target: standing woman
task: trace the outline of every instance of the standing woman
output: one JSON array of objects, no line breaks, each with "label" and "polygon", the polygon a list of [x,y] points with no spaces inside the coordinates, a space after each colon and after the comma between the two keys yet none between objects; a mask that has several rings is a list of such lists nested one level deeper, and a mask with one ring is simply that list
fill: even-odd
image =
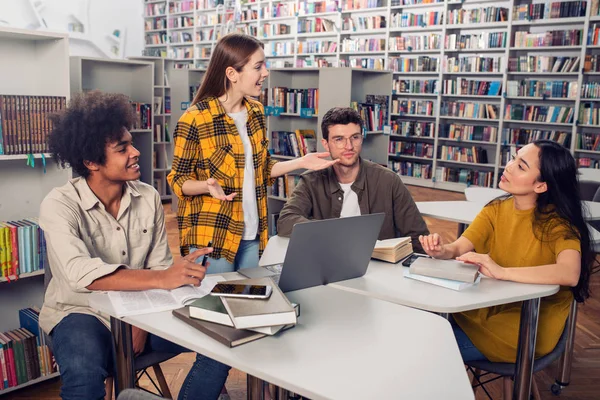
[{"label": "standing woman", "polygon": [[[584,219],[578,184],[576,163],[567,149],[553,141],[539,140],[523,147],[506,167],[498,186],[510,195],[493,201],[485,206],[462,236],[452,243],[443,244],[438,234],[419,237],[426,254],[439,259],[455,259],[478,265],[481,273],[489,278],[536,284],[553,284],[562,286],[558,293],[541,299],[535,357],[545,356],[554,349],[563,331],[573,298],[580,303],[589,297],[590,272],[594,257],[590,245],[589,230]],[[453,314],[453,329],[464,361],[488,360],[494,362],[516,362],[521,302],[508,304]]]},{"label": "standing woman", "polygon": [[277,162],[270,158],[266,133],[266,121],[262,104],[252,98],[260,96],[263,83],[268,76],[262,42],[251,36],[236,33],[224,36],[216,45],[200,88],[190,107],[179,120],[174,133],[174,159],[168,181],[180,201],[177,212],[181,254],[188,254],[191,248],[214,247],[208,273],[229,272],[258,265],[259,253],[263,251],[268,241],[267,220],[267,188],[275,178],[297,169],[325,169],[335,162],[324,160],[330,153],[313,153],[291,161]]}]

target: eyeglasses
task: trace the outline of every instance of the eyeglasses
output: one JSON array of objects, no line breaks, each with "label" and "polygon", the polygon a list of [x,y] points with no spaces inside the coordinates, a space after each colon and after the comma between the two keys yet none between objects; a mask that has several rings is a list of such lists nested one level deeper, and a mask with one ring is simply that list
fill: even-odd
[{"label": "eyeglasses", "polygon": [[339,137],[335,137],[331,140],[335,147],[339,149],[343,149],[346,145],[346,144],[349,139],[353,147],[360,145],[363,141],[363,136],[360,134],[356,134],[348,138]]}]

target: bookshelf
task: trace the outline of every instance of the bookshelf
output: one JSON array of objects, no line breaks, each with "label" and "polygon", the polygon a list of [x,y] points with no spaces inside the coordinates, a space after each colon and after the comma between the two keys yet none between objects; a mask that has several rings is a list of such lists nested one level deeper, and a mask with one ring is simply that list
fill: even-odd
[{"label": "bookshelf", "polygon": [[[171,115],[172,127],[170,131],[172,141],[172,134],[178,121],[190,105],[197,90],[204,76],[205,71],[202,69],[189,68],[191,69],[171,69],[169,72],[169,78],[171,90]],[[172,211],[177,212],[178,199],[176,195],[172,195]],[[172,144],[171,150],[168,154],[169,158],[169,169],[166,173],[165,178],[169,173],[173,155]],[[169,191],[171,190],[169,186]]]},{"label": "bookshelf", "polygon": [[[365,130],[361,154],[363,158],[385,165],[388,159],[389,135],[384,133],[389,127],[389,114],[390,88],[392,81],[392,72],[350,68],[325,68],[271,68],[268,79],[265,111],[267,115],[267,134],[270,141],[272,157],[279,160],[284,161],[296,158],[291,152],[281,155],[286,151],[280,151],[273,146],[279,147],[280,137],[274,140],[274,132],[294,132],[298,130],[314,130],[317,151],[324,151],[321,141],[322,137],[320,127],[324,113],[334,107],[349,107],[352,102],[365,103],[368,95],[380,95],[388,104],[388,114],[384,124],[388,127],[375,130]],[[277,216],[287,200],[286,191],[291,192],[297,181],[297,176],[301,171],[297,171],[280,178],[281,182],[276,182],[277,189],[270,187],[268,196],[269,224],[269,232],[273,236]],[[288,109],[289,102],[281,103],[279,94],[284,87],[288,93],[301,90],[303,96],[308,96],[308,100],[301,109]],[[314,89],[318,91],[316,108],[312,99],[316,95],[306,93]]]},{"label": "bookshelf", "polygon": [[154,93],[153,102],[153,126],[152,130],[153,144],[153,184],[161,196],[162,202],[172,202],[174,197],[170,187],[167,182],[166,177],[170,171],[173,153],[172,131],[174,128],[177,120],[172,118],[172,111],[171,107],[172,91],[170,76],[174,71],[175,60],[158,57],[130,57],[129,59],[135,61],[150,62],[154,64],[154,84],[153,89]]},{"label": "bookshelf", "polygon": [[[77,56],[70,58],[70,88],[72,94],[93,90],[99,90],[104,92],[125,94],[133,102],[153,105],[154,95],[154,64],[150,62],[126,60],[115,60]],[[135,146],[141,153],[139,162],[142,182],[153,185],[154,179],[153,156],[154,152],[153,129],[153,113],[151,111],[148,127],[130,129]]]},{"label": "bookshelf", "polygon": [[[0,66],[0,75],[12,78],[0,80],[0,94],[26,96],[53,96],[70,97],[69,82],[69,51],[67,35],[47,32],[32,31],[0,27],[0,51],[4,56]],[[46,172],[44,171],[41,154],[36,154],[34,168],[26,165],[27,155],[0,155],[0,221],[14,220],[38,216],[40,203],[52,188],[63,185],[71,176],[70,169],[60,169],[48,154],[45,154],[46,164]],[[23,275],[17,280],[0,279],[0,301],[3,305],[0,309],[0,333],[19,327],[18,310],[34,305],[39,307],[43,304],[44,288],[43,270]],[[0,395],[58,376],[56,373],[30,381],[18,386],[0,390]]]}]

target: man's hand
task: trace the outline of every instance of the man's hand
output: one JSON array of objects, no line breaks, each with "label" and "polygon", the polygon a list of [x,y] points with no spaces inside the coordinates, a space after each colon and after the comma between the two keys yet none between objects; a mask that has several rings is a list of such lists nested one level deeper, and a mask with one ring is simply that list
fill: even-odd
[{"label": "man's hand", "polygon": [[205,266],[195,263],[195,260],[199,257],[212,252],[214,248],[202,248],[204,249],[199,249],[176,261],[167,269],[160,271],[159,283],[159,287],[163,289],[174,289],[185,285],[192,284],[195,286],[199,286],[206,273],[206,269],[209,263]]},{"label": "man's hand", "polygon": [[222,201],[232,201],[237,194],[238,193],[232,193],[226,196],[223,190],[218,181],[213,178],[210,178],[206,180],[209,192],[212,197]]},{"label": "man's hand", "polygon": [[148,333],[145,331],[132,325],[132,331],[133,351],[136,356],[140,354],[144,351]]}]

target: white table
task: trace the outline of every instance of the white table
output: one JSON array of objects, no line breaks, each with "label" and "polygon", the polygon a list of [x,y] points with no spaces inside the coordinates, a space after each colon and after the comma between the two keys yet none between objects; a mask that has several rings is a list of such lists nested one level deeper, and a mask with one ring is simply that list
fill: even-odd
[{"label": "white table", "polygon": [[[111,323],[124,331],[130,330],[128,323],[243,371],[251,375],[312,399],[369,399],[373,398],[440,399],[473,399],[474,397],[450,324],[437,315],[323,286],[287,293],[289,299],[301,305],[301,315],[297,326],[277,336],[265,338],[231,349],[217,342],[176,318],[169,311],[118,319],[111,316]],[[97,310],[114,316],[107,294],[94,293],[89,304]],[[124,359],[118,362],[119,375],[133,375],[133,371],[123,371],[128,368]],[[132,348],[129,344],[117,358],[132,357]]]},{"label": "white table", "polygon": [[[470,224],[485,205],[484,203],[473,202],[469,201],[432,201],[430,202],[416,202],[417,207],[422,216],[455,222],[459,223],[458,235],[462,234],[466,228],[466,226]],[[591,202],[585,201],[585,205],[589,211],[585,220],[596,220],[600,219],[600,203],[596,202]],[[590,232],[592,244],[595,246],[600,246],[600,232],[588,224],[588,228]]]}]

